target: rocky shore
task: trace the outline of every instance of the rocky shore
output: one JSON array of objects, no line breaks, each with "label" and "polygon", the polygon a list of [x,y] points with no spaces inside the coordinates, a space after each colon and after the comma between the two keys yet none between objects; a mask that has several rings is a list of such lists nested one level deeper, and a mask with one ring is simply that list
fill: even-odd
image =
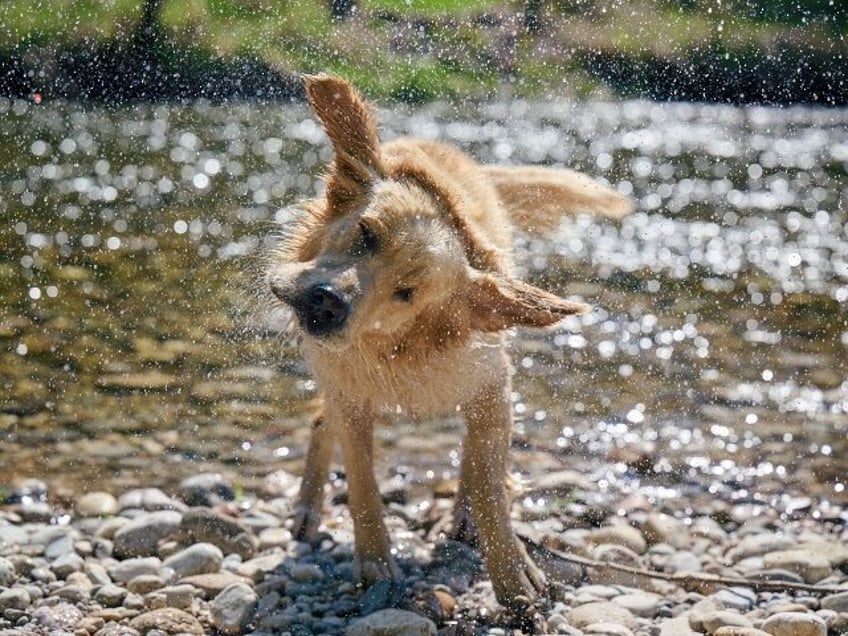
[{"label": "rocky shore", "polygon": [[[234,493],[233,485],[217,474],[200,474],[185,480],[173,495],[154,488],[131,489],[117,497],[106,492],[88,492],[70,500],[54,501],[42,483],[31,479],[14,485],[0,510],[0,636],[22,635],[125,636],[179,634],[333,634],[462,635],[523,633],[506,627],[475,550],[445,538],[451,504],[448,490],[434,488],[433,496],[412,502],[407,491],[394,489],[386,496],[388,523],[406,579],[403,588],[374,587],[363,593],[352,581],[351,528],[340,490],[327,513],[323,533],[313,545],[295,541],[286,526],[298,480],[286,472],[270,475],[261,494]],[[699,499],[694,505],[668,499],[660,509],[639,495],[623,494],[593,505],[580,475],[565,470],[539,480],[516,499],[514,523],[544,558],[560,553],[631,567],[627,570],[585,566],[549,557],[546,569],[558,572],[550,597],[539,609],[545,633],[596,636],[834,636],[848,633],[848,532],[841,509],[803,506],[770,509]],[[528,502],[553,501],[560,510],[541,510]],[[668,581],[641,572],[688,575]]]}]

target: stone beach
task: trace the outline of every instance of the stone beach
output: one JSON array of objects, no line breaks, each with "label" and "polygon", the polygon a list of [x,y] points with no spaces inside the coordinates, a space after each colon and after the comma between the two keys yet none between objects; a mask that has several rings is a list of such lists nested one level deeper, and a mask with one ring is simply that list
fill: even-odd
[{"label": "stone beach", "polygon": [[[498,607],[476,551],[445,537],[451,501],[441,495],[404,503],[395,489],[387,506],[388,524],[405,579],[400,589],[377,585],[363,592],[352,581],[351,525],[343,503],[332,504],[315,544],[294,541],[287,527],[292,501],[277,485],[295,481],[290,474],[271,475],[263,492],[234,499],[232,486],[218,474],[190,477],[171,495],[155,488],[133,489],[117,497],[105,492],[88,492],[67,505],[54,505],[44,483],[20,482],[0,511],[0,636],[25,635],[123,636],[180,634],[405,635],[521,634]],[[842,511],[813,523],[806,517],[712,503],[701,511],[691,506],[687,515],[655,509],[646,499],[629,495],[611,498],[590,510],[580,503],[567,504],[561,513],[543,518],[526,507],[514,505],[514,520],[522,536],[532,537],[534,549],[574,555],[671,575],[693,575],[675,582],[602,567],[583,567],[570,562],[546,563],[551,583],[550,597],[538,605],[541,633],[596,636],[834,636],[848,633],[848,533]],[[571,491],[571,499],[585,499],[581,486],[562,473],[557,484],[549,474],[542,488]],[[707,580],[706,574],[728,579],[731,584]],[[537,497],[530,482],[525,496]]]}]

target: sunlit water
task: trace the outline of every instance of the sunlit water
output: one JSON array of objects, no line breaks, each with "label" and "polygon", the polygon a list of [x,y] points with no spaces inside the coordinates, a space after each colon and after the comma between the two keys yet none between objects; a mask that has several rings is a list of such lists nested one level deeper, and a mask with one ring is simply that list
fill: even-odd
[{"label": "sunlit water", "polygon": [[[550,332],[520,332],[514,342],[515,469],[531,479],[562,467],[584,472],[600,495],[633,491],[653,499],[682,494],[746,505],[837,515],[848,500],[848,311],[848,109],[777,109],[626,102],[622,103],[517,104],[380,113],[384,137],[411,134],[448,139],[487,162],[563,164],[608,180],[637,201],[637,212],[619,224],[583,216],[567,221],[550,242],[520,236],[517,255],[528,278],[563,294],[580,296],[597,309]],[[314,192],[329,152],[322,133],[303,106],[143,106],[118,111],[78,105],[0,101],[0,211],[0,430],[3,434],[0,485],[26,476],[44,479],[57,494],[157,485],[167,488],[196,471],[222,471],[246,491],[257,491],[265,475],[280,466],[298,472],[316,393],[292,343],[278,333],[281,317],[267,312],[257,286],[257,257],[298,197]],[[382,429],[381,478],[395,477],[424,490],[456,473],[459,426],[453,420]]]}]

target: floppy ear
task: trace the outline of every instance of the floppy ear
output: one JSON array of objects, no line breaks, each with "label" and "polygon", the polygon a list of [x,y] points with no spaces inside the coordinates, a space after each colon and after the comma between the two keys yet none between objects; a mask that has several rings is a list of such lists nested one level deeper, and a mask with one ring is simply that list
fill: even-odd
[{"label": "floppy ear", "polygon": [[346,210],[345,205],[366,193],[375,179],[384,175],[385,171],[380,158],[378,137],[372,113],[362,98],[346,80],[329,74],[305,76],[305,86],[308,100],[316,116],[320,119],[333,146],[334,160],[327,178],[327,196],[331,210],[343,214]]},{"label": "floppy ear", "polygon": [[496,188],[512,220],[523,230],[539,234],[547,233],[556,228],[563,215],[581,212],[590,212],[613,218],[619,218],[631,212],[632,203],[627,197],[581,173],[565,169],[531,166],[508,167],[504,166],[484,166],[483,170]]},{"label": "floppy ear", "polygon": [[465,297],[470,311],[473,330],[490,332],[504,330],[515,326],[542,327],[553,325],[569,315],[583,313],[591,308],[586,304],[564,300],[539,288],[518,280],[491,274],[480,274],[474,276],[470,282]]}]

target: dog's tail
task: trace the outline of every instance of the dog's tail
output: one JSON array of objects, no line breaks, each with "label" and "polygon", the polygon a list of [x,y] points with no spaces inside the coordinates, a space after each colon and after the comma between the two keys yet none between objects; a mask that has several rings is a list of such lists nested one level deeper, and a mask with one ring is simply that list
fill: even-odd
[{"label": "dog's tail", "polygon": [[620,218],[632,211],[632,203],[629,198],[581,173],[565,169],[529,166],[510,167],[502,166],[485,166],[484,171],[495,186],[510,216],[518,227],[525,231],[537,234],[546,234],[556,228],[563,216],[583,212],[595,213],[612,218]]}]

